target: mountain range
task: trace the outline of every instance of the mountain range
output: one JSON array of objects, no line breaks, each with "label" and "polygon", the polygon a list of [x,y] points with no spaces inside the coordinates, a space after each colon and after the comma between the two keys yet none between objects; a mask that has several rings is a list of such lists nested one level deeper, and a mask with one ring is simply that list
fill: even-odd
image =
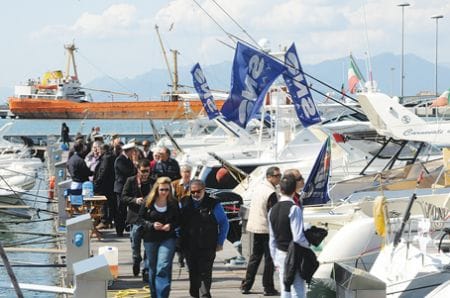
[{"label": "mountain range", "polygon": [[[154,69],[133,78],[122,79],[107,77],[99,77],[85,84],[87,88],[99,89],[138,94],[140,100],[159,99],[162,92],[171,90],[168,84],[170,80],[166,69]],[[404,59],[404,95],[414,95],[420,92],[427,91],[435,92],[435,64],[413,54],[405,54]],[[401,56],[390,53],[384,53],[372,57],[371,61],[373,72],[373,79],[378,82],[378,87],[382,92],[392,95],[400,95],[401,85]],[[309,75],[332,86],[340,92],[342,84],[347,85],[347,73],[349,65],[349,57],[344,57],[337,59],[329,60],[316,64],[303,64],[303,70]],[[213,65],[201,65],[209,84],[210,88],[225,91],[229,90],[231,74],[231,60]],[[450,66],[446,64],[440,64],[438,70],[438,94],[450,87]],[[179,82],[183,85],[192,86],[192,80],[189,67],[179,67]],[[127,100],[123,96],[92,92],[92,96],[95,101]],[[312,78],[308,78],[308,81],[314,88],[326,93],[331,90]],[[13,93],[13,87],[9,88],[0,88],[0,95],[3,100]],[[365,61],[361,59],[355,59],[367,80]],[[313,93],[313,97],[322,96]],[[187,90],[194,93],[193,89]],[[128,100],[134,100],[129,96]]]}]

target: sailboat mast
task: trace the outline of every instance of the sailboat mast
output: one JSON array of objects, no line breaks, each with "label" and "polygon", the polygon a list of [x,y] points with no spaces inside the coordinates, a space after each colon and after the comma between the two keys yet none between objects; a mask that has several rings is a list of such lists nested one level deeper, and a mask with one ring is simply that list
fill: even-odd
[{"label": "sailboat mast", "polygon": [[172,74],[170,66],[165,49],[165,48],[162,41],[159,31],[159,29],[158,25],[155,25],[155,30],[158,37],[159,42],[162,50],[164,59],[169,73],[169,77],[173,85],[174,85],[174,79],[172,76]]}]

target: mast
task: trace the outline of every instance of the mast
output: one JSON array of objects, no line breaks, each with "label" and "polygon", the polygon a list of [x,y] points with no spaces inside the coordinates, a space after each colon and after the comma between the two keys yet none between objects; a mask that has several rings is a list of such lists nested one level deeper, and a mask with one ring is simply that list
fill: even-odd
[{"label": "mast", "polygon": [[159,31],[159,29],[158,25],[155,25],[155,30],[158,37],[159,42],[162,50],[164,59],[169,73],[169,77],[172,83],[172,85],[175,85],[170,66],[165,49],[165,48],[162,41]]},{"label": "mast", "polygon": [[169,50],[173,53],[174,64],[173,79],[173,84],[172,89],[174,94],[176,94],[178,91],[178,81],[179,83],[178,76],[177,60],[177,56],[179,53],[179,51],[175,49],[176,50],[171,50],[173,49]]},{"label": "mast", "polygon": [[76,65],[75,60],[74,53],[77,49],[74,43],[70,44],[68,44],[64,45],[64,46],[67,51],[68,55],[66,67],[66,79],[70,79],[70,65],[72,64],[73,69],[74,73],[74,77],[78,80],[77,68]]}]

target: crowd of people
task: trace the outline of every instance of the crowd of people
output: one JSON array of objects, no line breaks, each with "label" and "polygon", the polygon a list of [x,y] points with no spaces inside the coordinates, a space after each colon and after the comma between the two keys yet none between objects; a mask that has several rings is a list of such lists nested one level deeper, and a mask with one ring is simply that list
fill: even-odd
[{"label": "crowd of people", "polygon": [[[81,189],[83,182],[92,181],[95,193],[106,197],[107,201],[103,209],[103,217],[96,229],[115,228],[117,237],[123,237],[125,232],[129,232],[132,254],[132,269],[135,276],[142,274],[144,282],[148,283],[152,297],[169,297],[171,285],[173,259],[177,253],[180,268],[187,265],[189,273],[189,294],[193,297],[211,297],[211,289],[213,265],[217,252],[222,250],[229,230],[229,222],[223,207],[218,200],[208,195],[204,181],[192,178],[192,167],[188,164],[179,164],[171,155],[169,148],[163,147],[151,149],[151,142],[146,140],[138,145],[134,142],[124,144],[116,134],[109,143],[105,143],[99,129],[94,128],[88,138],[77,136],[70,151],[67,166],[72,179],[71,189]],[[251,194],[251,202],[246,230],[253,233],[254,241],[245,276],[240,286],[241,294],[250,294],[259,265],[264,256],[263,288],[265,296],[305,297],[305,282],[295,270],[289,277],[290,283],[286,284],[285,261],[289,244],[293,242],[305,248],[310,248],[303,232],[302,203],[299,198],[299,192],[303,186],[303,178],[298,170],[292,169],[282,173],[278,167],[268,167],[266,174],[266,178]],[[275,268],[279,273],[281,293],[275,288],[274,280]]]}]

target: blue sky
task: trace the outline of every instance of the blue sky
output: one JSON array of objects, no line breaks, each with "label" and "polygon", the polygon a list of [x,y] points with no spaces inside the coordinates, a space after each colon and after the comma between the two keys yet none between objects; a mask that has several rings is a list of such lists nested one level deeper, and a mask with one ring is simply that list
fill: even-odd
[{"label": "blue sky", "polygon": [[[226,36],[198,7],[192,0],[175,0],[171,1],[155,0],[118,1],[88,0],[47,0],[33,1],[15,0],[2,3],[0,22],[2,39],[0,46],[0,87],[11,87],[17,83],[41,76],[47,70],[64,69],[66,60],[63,45],[74,40],[78,48],[77,61],[80,79],[86,83],[97,77],[107,75],[117,78],[134,77],[155,68],[164,68],[164,63],[153,25],[158,24],[167,50],[178,49],[181,53],[179,60],[180,65],[193,65],[196,61],[204,65],[233,60],[233,51],[216,40],[232,43]],[[384,52],[401,53],[401,9],[396,6],[401,1],[374,0],[214,0],[222,6],[257,40],[268,38],[274,51],[295,41],[302,63],[311,64],[348,55],[350,51],[360,58],[364,57],[367,47],[364,26],[364,7],[366,16],[370,49],[372,56]],[[446,16],[439,21],[439,62],[450,65],[450,1],[438,0],[417,0],[408,2],[412,5],[405,9],[405,53],[412,53],[433,62],[435,58],[435,21],[429,18],[437,13]],[[197,0],[227,31],[242,38],[246,37],[211,0]]]}]

